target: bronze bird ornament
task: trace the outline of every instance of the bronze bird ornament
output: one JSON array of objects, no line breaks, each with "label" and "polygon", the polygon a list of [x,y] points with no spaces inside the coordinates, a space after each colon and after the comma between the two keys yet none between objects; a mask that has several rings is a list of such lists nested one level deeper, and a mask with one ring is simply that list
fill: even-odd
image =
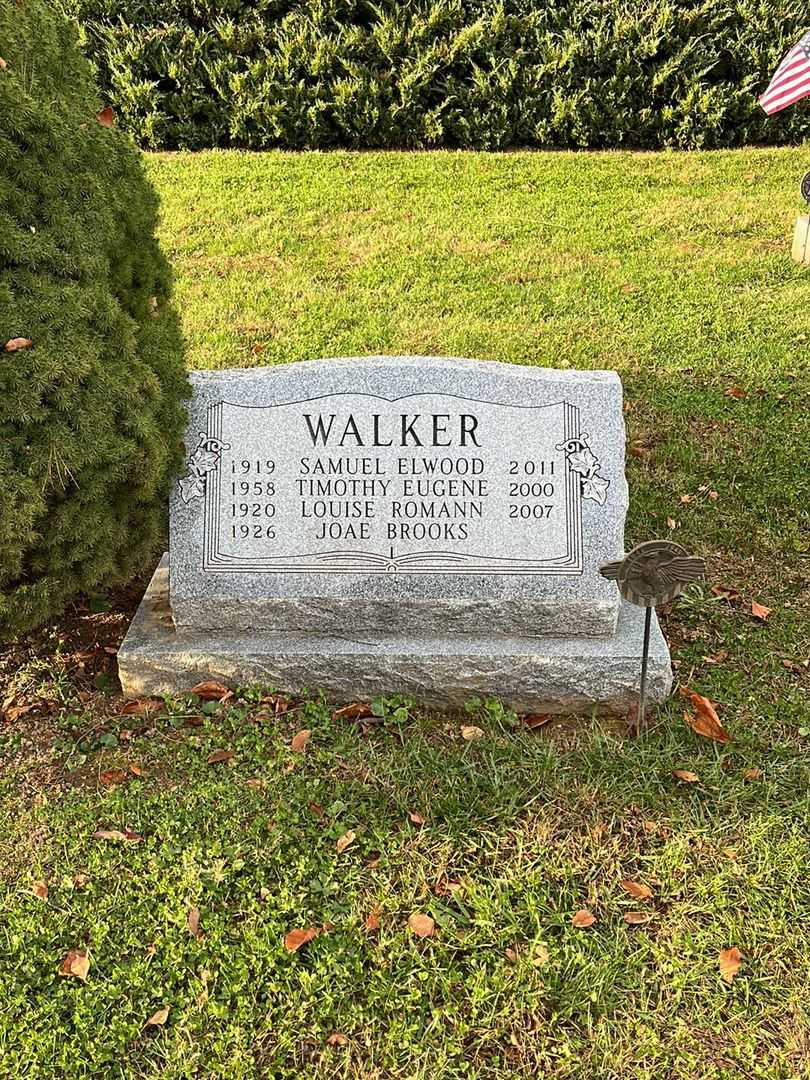
[{"label": "bronze bird ornament", "polygon": [[631,603],[643,607],[652,607],[668,603],[675,599],[687,584],[700,580],[705,576],[706,568],[704,559],[690,556],[682,546],[669,540],[654,540],[640,544],[629,552],[624,559],[607,563],[600,568],[601,576],[616,581],[622,596]]}]

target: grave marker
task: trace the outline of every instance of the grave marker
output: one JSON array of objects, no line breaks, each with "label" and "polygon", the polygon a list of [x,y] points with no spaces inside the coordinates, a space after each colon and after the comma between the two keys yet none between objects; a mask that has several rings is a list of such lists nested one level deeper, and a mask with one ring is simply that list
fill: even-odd
[{"label": "grave marker", "polygon": [[[170,516],[169,605],[160,571],[119,657],[125,687],[134,693],[186,686],[200,673],[291,688],[304,685],[354,697],[373,692],[408,692],[438,704],[462,704],[462,697],[485,693],[561,709],[593,704],[614,705],[632,694],[631,642],[622,643],[635,617],[598,568],[624,555],[623,532],[627,502],[621,384],[613,372],[563,371],[448,358],[374,357],[297,363],[278,367],[193,373],[186,469],[174,487]],[[669,658],[656,626],[651,687],[653,697],[668,688]],[[144,619],[162,606],[163,627],[159,641]]]}]

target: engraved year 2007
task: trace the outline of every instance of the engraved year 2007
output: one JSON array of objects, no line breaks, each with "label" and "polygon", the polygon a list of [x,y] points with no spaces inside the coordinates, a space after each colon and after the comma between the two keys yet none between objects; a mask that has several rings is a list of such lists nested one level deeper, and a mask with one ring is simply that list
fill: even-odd
[{"label": "engraved year 2007", "polygon": [[236,520],[232,523],[231,534],[233,539],[276,539],[275,525],[267,524],[267,519],[275,517],[276,505],[272,500],[276,493],[275,481],[266,479],[275,472],[276,464],[273,459],[244,459],[231,462],[233,476],[239,478],[231,481],[231,493],[233,500],[230,505],[231,517]]},{"label": "engraved year 2007", "polygon": [[551,479],[534,479],[534,477],[554,477],[554,460],[535,461],[530,459],[522,461],[510,460],[508,470],[509,476],[532,477],[531,481],[523,479],[509,482],[508,495],[510,499],[519,499],[524,501],[509,504],[508,515],[510,519],[531,520],[539,520],[549,518],[553,509],[553,504],[544,503],[536,500],[555,497],[555,482]]}]

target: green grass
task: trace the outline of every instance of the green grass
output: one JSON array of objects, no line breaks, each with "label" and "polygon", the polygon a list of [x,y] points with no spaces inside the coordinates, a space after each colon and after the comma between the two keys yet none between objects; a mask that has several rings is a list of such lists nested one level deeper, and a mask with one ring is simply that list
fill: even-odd
[{"label": "green grass", "polygon": [[[365,730],[315,698],[278,717],[252,692],[222,706],[172,700],[147,719],[119,715],[112,656],[130,605],[75,616],[0,655],[1,698],[35,708],[0,725],[0,1077],[407,1080],[794,1078],[810,1076],[807,970],[810,953],[810,649],[808,437],[810,433],[810,277],[788,259],[797,179],[808,163],[805,151],[782,150],[708,154],[158,155],[149,164],[164,199],[163,241],[173,259],[193,367],[242,365],[375,352],[443,353],[515,362],[619,369],[628,398],[630,541],[670,534],[708,559],[711,578],[663,618],[681,681],[715,700],[732,742],[713,744],[687,730],[677,696],[657,712],[649,732],[631,739],[620,724],[584,717],[531,731],[494,703],[455,718],[390,707],[383,722]],[[90,950],[88,982],[56,974],[70,948]],[[744,953],[740,974],[730,986],[719,977],[718,952],[733,945]],[[331,925],[294,955],[283,948],[286,931]],[[144,840],[126,845],[90,839],[95,828],[136,830]],[[406,927],[415,910],[435,918],[436,937],[420,941]],[[99,776],[138,763],[143,773],[109,789]],[[652,900],[634,900],[619,885],[626,877],[650,884]],[[314,732],[304,755],[289,750],[291,735],[305,726]],[[599,917],[588,931],[570,925],[581,906]],[[190,907],[200,907],[200,941],[186,927]],[[143,1027],[161,1006],[171,1006],[165,1027]],[[753,599],[773,610],[764,624],[749,615]],[[207,765],[211,751],[234,750],[232,763]],[[462,723],[481,726],[483,739],[463,741]],[[719,583],[740,592],[730,603],[710,592]],[[629,927],[624,913],[649,911],[648,923]],[[358,838],[340,855],[336,839],[351,828]],[[677,767],[699,773],[696,785],[675,780]],[[29,891],[38,878],[50,884],[45,902]],[[363,922],[379,908],[380,929],[369,933]]]}]

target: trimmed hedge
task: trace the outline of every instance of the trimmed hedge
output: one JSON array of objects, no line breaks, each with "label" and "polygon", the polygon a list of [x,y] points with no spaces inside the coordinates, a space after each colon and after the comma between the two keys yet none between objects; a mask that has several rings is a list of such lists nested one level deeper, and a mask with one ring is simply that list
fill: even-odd
[{"label": "trimmed hedge", "polygon": [[143,172],[139,153],[127,135],[98,121],[99,104],[90,66],[78,48],[74,26],[38,0],[0,0],[0,329],[0,638],[28,629],[55,613],[75,594],[128,576],[154,556],[162,537],[168,478],[179,459],[184,417],[181,402],[186,390],[179,323],[169,304],[169,270],[154,238],[158,201]]},{"label": "trimmed hedge", "polygon": [[212,146],[318,148],[339,146],[388,148],[459,147],[490,149],[520,146],[553,147],[698,148],[795,141],[810,132],[810,111],[800,104],[769,120],[755,103],[781,56],[808,25],[807,5],[796,0],[566,0],[545,4],[515,0],[366,0],[61,0],[83,25],[87,49],[99,69],[103,89],[128,128],[145,147],[194,149]]}]

